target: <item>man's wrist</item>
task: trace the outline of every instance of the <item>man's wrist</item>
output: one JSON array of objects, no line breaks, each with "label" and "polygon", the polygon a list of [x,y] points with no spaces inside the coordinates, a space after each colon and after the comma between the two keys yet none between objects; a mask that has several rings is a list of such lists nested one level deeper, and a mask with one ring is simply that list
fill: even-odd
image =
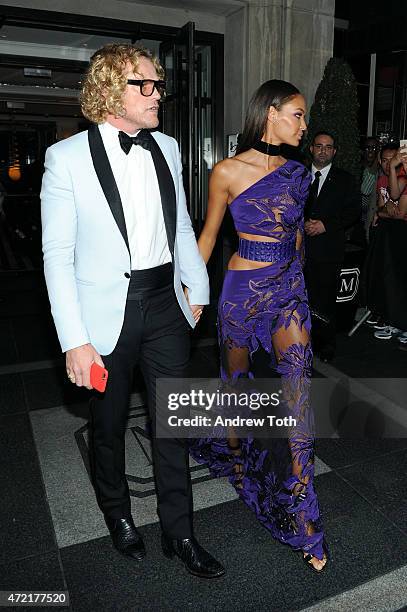
[{"label": "man's wrist", "polygon": [[71,348],[66,350],[66,353],[82,348],[86,347],[87,346],[91,346],[91,343],[89,342]]}]

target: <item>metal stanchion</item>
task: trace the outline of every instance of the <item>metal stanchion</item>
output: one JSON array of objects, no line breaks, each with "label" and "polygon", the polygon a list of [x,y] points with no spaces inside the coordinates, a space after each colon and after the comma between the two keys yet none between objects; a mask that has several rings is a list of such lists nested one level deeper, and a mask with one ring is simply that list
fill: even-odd
[{"label": "metal stanchion", "polygon": [[352,328],[348,333],[348,337],[351,337],[355,332],[369,317],[372,313],[372,311],[367,308],[365,312],[361,318]]}]

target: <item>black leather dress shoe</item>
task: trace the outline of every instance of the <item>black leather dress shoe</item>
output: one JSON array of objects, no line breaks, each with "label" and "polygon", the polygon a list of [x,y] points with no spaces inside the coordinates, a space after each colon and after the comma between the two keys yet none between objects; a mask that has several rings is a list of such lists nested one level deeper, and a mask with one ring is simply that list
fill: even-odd
[{"label": "black leather dress shoe", "polygon": [[106,517],[105,518],[106,523],[111,535],[114,546],[118,551],[124,555],[137,560],[140,560],[144,558],[146,554],[146,550],[141,536],[137,530],[131,517],[117,519]]},{"label": "black leather dress shoe", "polygon": [[224,575],[225,569],[217,560],[200,545],[195,538],[181,539],[171,539],[162,533],[162,547],[164,555],[168,558],[172,558],[176,555],[183,563],[188,572],[196,576],[204,578],[215,578]]}]

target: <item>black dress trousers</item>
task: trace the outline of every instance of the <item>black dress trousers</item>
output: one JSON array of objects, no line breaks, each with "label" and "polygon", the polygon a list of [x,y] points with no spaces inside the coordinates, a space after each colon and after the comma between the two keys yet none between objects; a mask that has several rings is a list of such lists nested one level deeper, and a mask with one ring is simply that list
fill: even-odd
[{"label": "black dress trousers", "polygon": [[304,271],[305,281],[309,300],[310,308],[317,313],[326,317],[329,322],[325,323],[316,317],[313,317],[312,324],[312,339],[313,347],[316,352],[327,350],[334,350],[336,346],[336,322],[335,318],[336,308],[336,301],[338,293],[341,265],[339,262],[323,262],[310,259],[307,259]]},{"label": "black dress trousers", "polygon": [[99,505],[105,515],[114,518],[129,517],[131,510],[129,491],[125,473],[125,435],[133,377],[134,366],[139,364],[146,384],[149,410],[153,429],[153,457],[158,505],[158,513],[163,531],[173,538],[188,538],[192,536],[192,495],[187,440],[155,437],[156,378],[185,377],[190,351],[190,339],[189,326],[178,304],[173,287],[173,275],[171,263],[154,269],[132,272],[126,305],[124,321],[118,342],[112,354],[102,357],[109,374],[106,393],[97,395],[91,402],[91,456],[93,481]]}]

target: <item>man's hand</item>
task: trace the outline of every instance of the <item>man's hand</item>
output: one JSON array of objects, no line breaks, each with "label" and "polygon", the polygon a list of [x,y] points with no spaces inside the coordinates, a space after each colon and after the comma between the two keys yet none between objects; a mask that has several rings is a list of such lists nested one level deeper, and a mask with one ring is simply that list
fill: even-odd
[{"label": "man's hand", "polygon": [[197,324],[203,312],[203,306],[201,305],[191,305],[189,302],[188,288],[186,286],[184,289],[184,293],[194,318],[194,319]]},{"label": "man's hand", "polygon": [[311,219],[309,219],[305,224],[304,226],[306,234],[310,236],[315,236],[326,232],[325,226],[321,220]]},{"label": "man's hand", "polygon": [[104,368],[104,364],[99,354],[92,345],[89,343],[84,345],[71,349],[66,352],[66,369],[69,380],[78,387],[84,386],[88,389],[92,389],[90,382],[90,368],[93,362],[95,362]]}]

